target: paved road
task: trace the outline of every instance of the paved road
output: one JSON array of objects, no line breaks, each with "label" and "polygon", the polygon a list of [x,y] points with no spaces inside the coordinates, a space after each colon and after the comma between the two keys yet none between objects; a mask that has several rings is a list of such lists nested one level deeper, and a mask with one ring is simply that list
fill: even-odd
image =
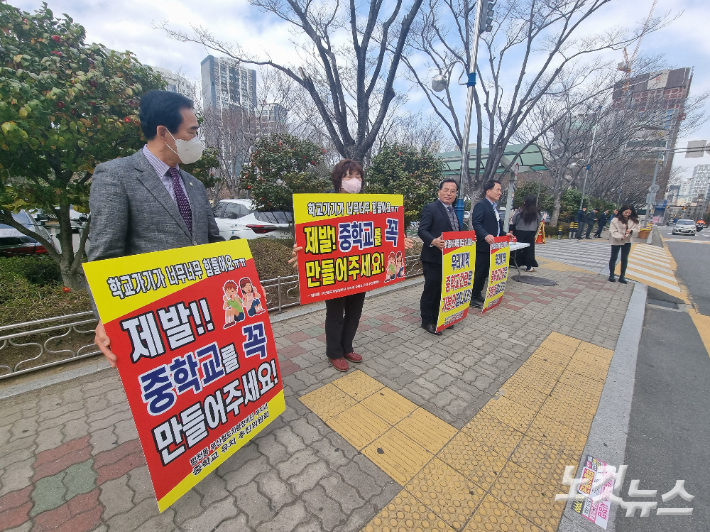
[{"label": "paved road", "polygon": [[[694,237],[671,235],[671,227],[665,227],[660,229],[667,240],[668,248],[673,255],[678,267],[676,274],[684,283],[692,296],[693,302],[700,313],[710,317],[710,229],[703,230]],[[693,240],[697,243],[686,242],[684,240]]]},{"label": "paved road", "polygon": [[[616,530],[621,532],[710,531],[710,498],[707,489],[710,472],[710,452],[707,445],[707,428],[710,424],[710,396],[707,392],[710,373],[710,359],[691,317],[683,310],[673,309],[673,302],[681,301],[649,287],[649,295],[639,352],[625,463],[629,466],[623,491],[626,501],[631,480],[638,479],[641,490],[659,490],[656,498],[659,508],[693,507],[692,517],[657,516],[654,510],[648,518],[618,516]],[[702,314],[710,314],[710,299],[707,285],[710,280],[710,243],[672,242],[693,237],[671,237],[669,228],[661,229],[678,267],[676,275],[688,288],[691,297]],[[664,504],[660,496],[673,488],[676,480],[685,480],[686,491],[696,498],[689,503],[677,498]],[[703,232],[694,238],[699,242],[710,242]],[[636,500],[653,500],[653,498],[641,498]]]}]

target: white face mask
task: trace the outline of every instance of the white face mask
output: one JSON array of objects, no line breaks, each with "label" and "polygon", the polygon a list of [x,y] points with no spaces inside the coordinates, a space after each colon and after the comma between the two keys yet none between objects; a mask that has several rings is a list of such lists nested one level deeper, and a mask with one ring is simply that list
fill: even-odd
[{"label": "white face mask", "polygon": [[177,155],[183,164],[190,164],[196,162],[201,158],[204,147],[200,139],[196,136],[189,141],[174,138],[173,135],[168,132],[176,143],[176,150],[173,150],[170,146],[166,144],[167,147]]},{"label": "white face mask", "polygon": [[360,179],[352,178],[353,179],[343,180],[341,184],[342,189],[348,193],[359,193],[362,187],[362,183]]}]

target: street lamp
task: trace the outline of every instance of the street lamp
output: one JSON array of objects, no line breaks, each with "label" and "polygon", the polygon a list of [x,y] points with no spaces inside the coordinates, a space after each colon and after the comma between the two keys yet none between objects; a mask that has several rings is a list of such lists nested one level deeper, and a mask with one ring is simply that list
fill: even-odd
[{"label": "street lamp", "polygon": [[[459,227],[463,229],[464,193],[463,188],[465,184],[469,168],[469,142],[472,108],[474,97],[474,90],[476,78],[476,68],[479,36],[481,32],[492,31],[492,22],[494,2],[490,0],[477,0],[475,10],[475,22],[471,54],[471,63],[466,84],[468,88],[464,128],[462,133],[461,166],[458,187],[458,198],[455,203],[455,210],[459,223]],[[437,75],[432,80],[432,88],[436,93],[445,90],[448,84],[448,71],[447,76]],[[476,156],[476,172],[479,166],[479,160]]]}]

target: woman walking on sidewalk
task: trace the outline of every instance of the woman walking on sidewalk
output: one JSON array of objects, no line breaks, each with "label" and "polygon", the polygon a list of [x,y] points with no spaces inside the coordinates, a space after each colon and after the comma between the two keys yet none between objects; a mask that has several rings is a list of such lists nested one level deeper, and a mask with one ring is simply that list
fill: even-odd
[{"label": "woman walking on sidewalk", "polygon": [[535,195],[525,197],[523,206],[513,216],[510,223],[514,235],[520,243],[527,243],[531,245],[518,251],[517,250],[516,263],[527,266],[525,272],[535,272],[534,268],[538,266],[535,257],[535,241],[538,230],[543,217],[537,205]]},{"label": "woman walking on sidewalk", "polygon": [[638,222],[638,217],[633,206],[626,204],[619,209],[618,213],[612,220],[610,226],[610,233],[611,255],[609,263],[609,271],[610,269],[609,282],[616,282],[614,270],[619,253],[621,251],[621,264],[619,280],[620,283],[626,284],[625,273],[627,268],[628,258],[631,247],[631,240],[632,236],[638,236],[640,230]]}]

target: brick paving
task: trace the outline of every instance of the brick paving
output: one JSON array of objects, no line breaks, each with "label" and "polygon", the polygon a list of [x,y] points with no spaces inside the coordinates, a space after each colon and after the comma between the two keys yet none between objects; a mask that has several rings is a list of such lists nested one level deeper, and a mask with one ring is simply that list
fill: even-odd
[{"label": "brick paving", "polygon": [[[287,407],[283,415],[163,514],[159,513],[124,392],[116,371],[108,370],[0,401],[0,531],[70,530],[74,532],[148,530],[356,531],[362,529],[390,504],[399,504],[403,487],[333,429],[298,399],[343,376],[328,364],[324,354],[323,310],[274,323]],[[633,287],[610,282],[590,272],[541,267],[536,274],[558,282],[555,287],[538,287],[510,282],[503,304],[486,315],[475,314],[437,338],[419,328],[418,306],[421,284],[367,299],[354,347],[366,360],[356,368],[457,430],[464,428],[553,331],[608,349],[614,348]]]}]

